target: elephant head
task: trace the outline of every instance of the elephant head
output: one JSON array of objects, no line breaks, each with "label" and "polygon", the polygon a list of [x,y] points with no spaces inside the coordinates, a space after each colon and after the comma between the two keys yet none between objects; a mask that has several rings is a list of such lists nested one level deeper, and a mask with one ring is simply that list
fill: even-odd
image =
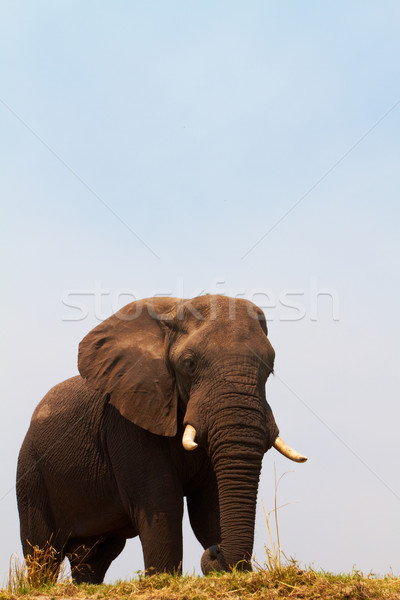
[{"label": "elephant head", "polygon": [[289,458],[301,462],[307,459],[296,453],[279,438],[278,428],[265,396],[265,383],[274,365],[274,351],[267,337],[267,328],[263,312],[248,300],[206,295],[189,300],[154,298],[131,303],[91,331],[80,344],[78,365],[81,374],[95,390],[110,394],[110,401],[123,416],[142,428],[162,436],[175,436],[182,421],[185,428],[182,442],[185,449],[191,451],[202,445],[210,457],[217,479],[220,509],[221,538],[219,544],[206,550],[202,559],[202,571],[225,570],[240,562],[241,568],[249,568],[253,544],[257,492],[263,454],[273,445]]}]

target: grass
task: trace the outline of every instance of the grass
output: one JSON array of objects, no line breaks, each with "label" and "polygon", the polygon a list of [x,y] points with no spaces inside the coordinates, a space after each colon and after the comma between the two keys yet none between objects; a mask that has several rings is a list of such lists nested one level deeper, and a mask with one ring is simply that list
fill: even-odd
[{"label": "grass", "polygon": [[[57,559],[57,552],[49,541],[42,550],[37,546],[31,546],[30,554],[23,561],[17,555],[13,555],[10,560],[7,590],[8,594],[12,597],[26,596],[32,594],[36,591],[44,591],[55,588],[59,584],[72,584],[72,580],[66,561],[59,565]],[[75,553],[71,555],[74,559],[78,569],[80,563],[83,567],[86,554],[89,550],[82,546],[79,550],[81,554]],[[5,590],[0,590],[0,598],[8,597],[4,595]],[[77,560],[79,555],[79,563]]]},{"label": "grass", "polygon": [[[262,506],[270,543],[270,549],[266,544],[265,546],[267,561],[264,566],[271,571],[279,572],[282,568],[283,564],[291,564],[296,562],[291,558],[289,560],[281,548],[280,541],[278,519],[278,510],[286,505],[277,506],[277,501],[279,484],[282,479],[287,473],[285,473],[277,479],[275,462],[274,465],[274,484],[275,488],[274,501],[274,508],[268,514],[262,501]],[[272,512],[274,515],[275,530],[276,536],[276,542],[273,535],[270,522]]]},{"label": "grass", "polygon": [[13,555],[10,560],[9,571],[9,577],[7,589],[10,594],[26,594],[35,589],[39,589],[54,586],[57,582],[59,575],[59,570],[54,568],[56,553],[55,549],[48,543],[44,549],[40,549],[36,546],[32,548],[31,555],[27,556],[25,560],[21,561],[17,555]]},{"label": "grass", "polygon": [[20,591],[0,590],[0,600],[14,600],[18,598],[35,598],[39,600],[64,599],[79,600],[108,598],[112,600],[134,599],[141,600],[203,600],[237,598],[248,600],[274,600],[286,598],[308,600],[322,599],[327,600],[356,600],[381,599],[400,600],[400,579],[390,576],[378,579],[372,576],[366,576],[358,572],[337,575],[323,572],[317,572],[311,569],[302,570],[295,564],[283,566],[279,570],[261,569],[251,573],[234,572],[221,574],[215,573],[205,577],[189,576],[177,576],[161,574],[116,583],[109,585],[76,585],[68,579],[54,585],[46,584],[36,588],[32,587]]}]

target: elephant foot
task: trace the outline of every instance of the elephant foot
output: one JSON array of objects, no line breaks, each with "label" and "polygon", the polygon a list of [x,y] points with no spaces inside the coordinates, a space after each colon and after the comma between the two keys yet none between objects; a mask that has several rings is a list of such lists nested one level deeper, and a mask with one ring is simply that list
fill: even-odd
[{"label": "elephant foot", "polygon": [[214,571],[220,572],[230,570],[225,560],[219,545],[213,545],[206,550],[203,554],[201,560],[201,566],[203,574],[206,575],[211,572]]}]

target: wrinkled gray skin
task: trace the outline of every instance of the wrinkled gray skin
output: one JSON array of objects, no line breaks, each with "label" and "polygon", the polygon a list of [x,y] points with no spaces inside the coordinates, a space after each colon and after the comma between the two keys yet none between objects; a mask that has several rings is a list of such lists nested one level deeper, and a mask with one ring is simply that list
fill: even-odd
[{"label": "wrinkled gray skin", "polygon": [[[217,296],[202,296],[189,301],[167,298],[148,299],[130,304],[91,331],[80,344],[78,366],[81,374],[54,387],[36,408],[19,456],[17,479],[17,491],[24,555],[29,554],[31,546],[45,547],[48,542],[58,550],[58,562],[68,555],[76,581],[101,582],[111,562],[123,549],[126,539],[140,535],[146,571],[179,571],[182,559],[182,530],[183,496],[187,497],[189,517],[194,533],[205,550],[201,561],[203,572],[228,570],[238,563],[240,568],[250,570],[258,483],[263,455],[272,445],[279,431],[265,396],[265,383],[273,368],[274,351],[268,339],[264,315],[260,309],[248,301]],[[182,434],[187,423],[195,427],[199,447],[190,453],[182,448]]]}]

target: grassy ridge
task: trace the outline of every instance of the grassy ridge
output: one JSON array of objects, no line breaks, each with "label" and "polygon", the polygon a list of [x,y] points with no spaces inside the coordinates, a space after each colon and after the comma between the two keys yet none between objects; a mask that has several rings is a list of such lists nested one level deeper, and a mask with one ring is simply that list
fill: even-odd
[{"label": "grassy ridge", "polygon": [[141,576],[134,580],[107,585],[76,585],[69,580],[53,585],[43,585],[35,588],[27,586],[19,590],[0,590],[0,600],[14,600],[18,598],[32,598],[47,600],[59,598],[77,600],[108,598],[118,600],[134,598],[140,600],[201,600],[239,598],[246,600],[272,600],[288,598],[295,599],[354,600],[381,599],[400,600],[400,579],[390,576],[384,578],[366,577],[357,572],[347,575],[338,575],[322,572],[317,572],[311,569],[303,570],[294,564],[277,570],[261,569],[252,573],[242,573],[238,572],[208,575],[207,577],[187,576],[156,575],[147,577]]}]

